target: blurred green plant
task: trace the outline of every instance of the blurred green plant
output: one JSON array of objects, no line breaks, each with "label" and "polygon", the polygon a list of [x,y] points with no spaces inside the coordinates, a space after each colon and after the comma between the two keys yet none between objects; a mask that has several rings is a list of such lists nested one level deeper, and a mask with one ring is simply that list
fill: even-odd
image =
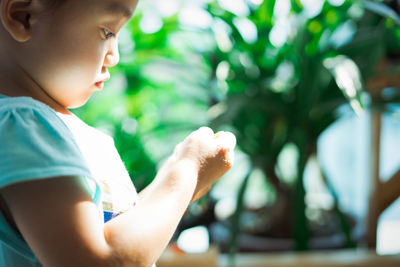
[{"label": "blurred green plant", "polygon": [[[226,1],[205,1],[200,8],[181,8],[164,15],[162,8],[152,7],[152,12],[146,12],[150,3],[144,4],[120,36],[121,64],[112,70],[113,78],[102,93],[97,95],[83,108],[76,111],[83,120],[110,133],[114,136],[117,147],[139,191],[151,182],[156,173],[158,163],[171,153],[175,144],[201,125],[209,124],[214,130],[232,130],[236,135],[239,148],[249,156],[252,168],[262,170],[270,186],[277,194],[269,215],[272,222],[268,230],[279,237],[294,237],[296,250],[307,250],[311,234],[306,213],[304,178],[304,169],[309,159],[316,154],[316,142],[319,135],[337,119],[336,109],[349,101],[355,111],[360,112],[368,106],[365,95],[365,79],[374,73],[377,64],[387,55],[400,55],[400,30],[397,24],[398,16],[383,1],[375,2],[358,0],[348,1],[314,1],[289,0],[275,1],[240,0],[241,9],[230,8]],[[243,196],[251,176],[246,176],[238,193],[238,202],[231,226],[232,234],[231,251],[234,255],[237,248],[237,235],[241,228],[240,217],[244,209]],[[351,247],[355,245],[351,237],[351,227],[339,207],[335,192],[326,182],[335,200],[334,210],[346,239],[346,246]],[[296,151],[294,177],[289,177],[279,162],[279,158],[288,147]],[[378,10],[379,16],[370,10]],[[197,12],[188,14],[188,9]],[[201,20],[196,24],[196,16]]]},{"label": "blurred green plant", "polygon": [[[392,11],[386,19],[366,11],[364,1],[343,1],[338,6],[333,4],[335,1],[323,1],[319,13],[304,5],[302,1],[290,1],[289,8],[285,11],[281,1],[264,1],[258,6],[249,6],[249,14],[243,18],[256,29],[257,38],[249,41],[244,30],[238,25],[236,15],[222,8],[216,3],[209,4],[208,10],[215,18],[223,22],[229,33],[227,40],[231,45],[220,44],[210,57],[214,59],[214,71],[217,82],[226,92],[225,98],[217,104],[221,112],[213,118],[211,125],[216,128],[228,126],[234,127],[240,149],[250,156],[253,167],[263,170],[268,182],[277,191],[276,208],[272,213],[275,232],[283,232],[294,237],[296,250],[307,250],[310,238],[309,222],[306,215],[304,179],[304,169],[309,158],[316,154],[316,143],[319,135],[337,119],[336,111],[338,107],[348,101],[356,112],[361,112],[366,107],[363,82],[373,73],[376,66],[390,49],[400,51],[399,38],[389,43],[385,43],[385,38],[399,30],[395,27],[388,27],[396,18]],[[296,178],[291,180],[279,169],[278,158],[288,144],[294,144],[298,154]],[[347,241],[347,247],[355,246],[348,228],[336,203],[335,208]],[[224,75],[218,75],[222,68],[227,69]],[[239,232],[238,224],[232,224],[237,227],[232,232]],[[381,3],[373,3],[382,7]]]}]

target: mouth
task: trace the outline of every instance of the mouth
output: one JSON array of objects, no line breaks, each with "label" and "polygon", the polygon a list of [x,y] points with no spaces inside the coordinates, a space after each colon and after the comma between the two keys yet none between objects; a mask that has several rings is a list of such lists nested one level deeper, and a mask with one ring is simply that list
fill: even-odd
[{"label": "mouth", "polygon": [[95,86],[100,90],[104,87],[104,83],[111,78],[110,77],[108,74],[108,76],[97,82],[95,82]]},{"label": "mouth", "polygon": [[96,82],[95,85],[99,90],[103,89],[104,85],[104,82],[102,81],[98,82]]}]

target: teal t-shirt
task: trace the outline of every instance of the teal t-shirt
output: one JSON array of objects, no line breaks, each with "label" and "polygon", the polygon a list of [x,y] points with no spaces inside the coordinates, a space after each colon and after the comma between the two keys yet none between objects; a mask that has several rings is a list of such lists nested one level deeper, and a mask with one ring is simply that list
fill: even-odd
[{"label": "teal t-shirt", "polygon": [[[92,176],[70,130],[50,107],[29,97],[7,97],[0,94],[0,188],[15,183],[42,178],[66,176],[79,176],[91,179]],[[10,227],[0,211],[0,266],[21,267],[41,266],[30,248],[21,235]],[[96,201],[94,192],[92,198]]]}]

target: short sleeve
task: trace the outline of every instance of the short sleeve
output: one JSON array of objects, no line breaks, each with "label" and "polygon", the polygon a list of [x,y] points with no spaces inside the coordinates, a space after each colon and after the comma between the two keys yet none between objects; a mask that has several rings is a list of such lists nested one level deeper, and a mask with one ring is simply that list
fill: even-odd
[{"label": "short sleeve", "polygon": [[0,106],[0,188],[13,183],[41,178],[72,175],[87,177],[91,176],[82,155],[69,130],[58,117],[55,112],[45,108],[38,107],[36,103],[27,101],[17,104],[10,105],[9,103]]},{"label": "short sleeve", "polygon": [[[37,179],[64,176],[77,176],[86,177],[85,181],[93,180],[91,173],[69,129],[51,108],[44,104],[27,97],[7,98],[0,98],[0,188],[14,183]],[[1,259],[4,264],[5,257],[10,262],[17,263],[24,262],[23,266],[38,266],[37,259],[21,235],[14,230],[7,222],[0,211],[0,223]],[[92,197],[95,201],[98,190],[92,192]],[[30,261],[34,265],[26,265]]]}]

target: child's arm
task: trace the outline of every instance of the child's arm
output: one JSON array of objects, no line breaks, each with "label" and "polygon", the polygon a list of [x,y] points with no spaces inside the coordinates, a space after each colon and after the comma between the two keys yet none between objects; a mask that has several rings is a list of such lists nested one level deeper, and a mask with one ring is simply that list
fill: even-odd
[{"label": "child's arm", "polygon": [[98,211],[82,183],[82,178],[76,177],[68,177],[42,180],[12,185],[1,190],[3,196],[18,228],[36,255],[44,266],[100,266],[149,266],[156,261],[168,243],[181,217],[194,196],[207,188],[227,171],[232,165],[232,152],[234,145],[234,138],[228,134],[223,134],[217,140],[210,129],[203,128],[193,133],[178,146],[174,153],[158,173],[156,179],[140,196],[140,200],[136,206],[103,225],[98,218]]}]

